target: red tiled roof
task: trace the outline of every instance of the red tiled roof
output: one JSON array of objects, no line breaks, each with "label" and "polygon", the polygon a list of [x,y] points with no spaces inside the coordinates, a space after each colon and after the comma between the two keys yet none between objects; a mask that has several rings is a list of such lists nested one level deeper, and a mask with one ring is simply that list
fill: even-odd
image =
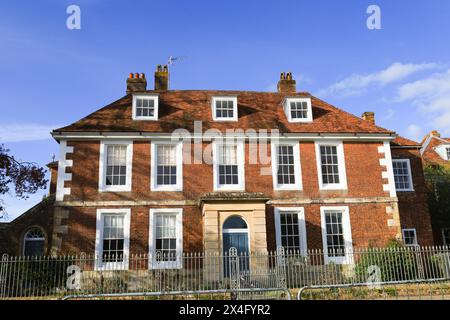
[{"label": "red tiled roof", "polygon": [[433,137],[430,141],[423,153],[422,156],[423,159],[426,164],[435,165],[442,165],[450,168],[450,161],[444,160],[435,150],[436,147],[444,143],[447,143],[444,141],[450,142],[450,138],[441,138]]},{"label": "red tiled roof", "polygon": [[391,143],[391,145],[396,146],[400,146],[405,147],[409,146],[414,147],[419,147],[421,146],[419,143],[412,140],[410,140],[401,136],[397,136]]},{"label": "red tiled roof", "polygon": [[[222,91],[171,90],[167,91],[150,91],[146,93],[159,93],[159,121],[138,121],[132,120],[132,95],[127,95],[80,120],[68,126],[53,130],[57,132],[141,132],[169,133],[176,129],[183,128],[193,132],[194,120],[202,120],[203,130],[214,128],[224,131],[226,129],[246,129],[250,128],[261,129],[278,129],[284,133],[373,133],[390,134],[395,132],[380,127],[344,111],[306,93],[289,94],[288,96],[312,96],[313,123],[288,123],[282,105],[283,100],[288,95],[271,92]],[[239,118],[237,122],[213,122],[211,111],[211,98],[215,95],[236,95],[238,99],[238,110]]]}]

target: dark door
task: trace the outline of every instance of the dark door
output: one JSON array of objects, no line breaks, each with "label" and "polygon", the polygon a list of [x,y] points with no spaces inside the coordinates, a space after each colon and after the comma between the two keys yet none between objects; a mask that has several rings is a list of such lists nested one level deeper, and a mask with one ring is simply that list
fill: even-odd
[{"label": "dark door", "polygon": [[248,233],[239,233],[235,232],[231,233],[224,232],[223,235],[224,264],[224,277],[229,277],[231,269],[229,269],[234,267],[230,263],[229,252],[232,247],[236,248],[239,259],[239,271],[244,272],[249,270],[249,254],[248,237]]}]

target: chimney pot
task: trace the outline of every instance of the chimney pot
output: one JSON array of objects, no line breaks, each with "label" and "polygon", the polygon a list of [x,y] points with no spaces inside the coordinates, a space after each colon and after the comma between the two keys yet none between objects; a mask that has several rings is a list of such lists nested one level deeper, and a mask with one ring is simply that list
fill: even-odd
[{"label": "chimney pot", "polygon": [[128,78],[126,82],[127,86],[126,91],[127,94],[134,92],[145,92],[147,89],[147,81],[146,81],[144,73],[138,74],[140,73],[130,73]]},{"label": "chimney pot", "polygon": [[290,93],[296,93],[296,81],[292,78],[292,74],[291,72],[285,73],[286,72],[281,72],[280,76],[280,80],[278,82],[277,89],[279,93],[289,94]]},{"label": "chimney pot", "polygon": [[375,124],[375,113],[373,112],[364,112],[361,117],[364,120],[371,122],[373,124]]}]

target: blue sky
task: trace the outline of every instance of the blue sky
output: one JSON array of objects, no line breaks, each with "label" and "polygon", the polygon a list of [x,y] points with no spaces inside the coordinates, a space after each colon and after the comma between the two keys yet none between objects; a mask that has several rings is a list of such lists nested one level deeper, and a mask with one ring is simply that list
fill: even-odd
[{"label": "blue sky", "polygon": [[[171,76],[171,89],[231,89],[265,91],[274,90],[280,71],[293,71],[299,91],[306,91],[359,116],[363,111],[375,111],[378,124],[413,139],[419,139],[430,130],[435,129],[450,137],[450,18],[450,0],[415,1],[411,0],[381,1],[348,0],[290,1],[233,0],[223,1],[69,1],[53,0],[31,1],[2,1],[0,5],[0,139],[18,158],[44,165],[51,160],[51,154],[58,154],[58,144],[47,134],[53,128],[69,124],[124,95],[126,77],[129,72],[146,72],[151,81],[155,65],[166,62],[169,55],[187,57],[174,65]],[[48,191],[42,191],[25,201],[4,196],[10,220],[36,203]],[[66,9],[71,3],[81,7],[81,30],[67,30],[66,25]],[[369,30],[366,26],[367,8],[371,3],[381,7],[382,30]]]}]

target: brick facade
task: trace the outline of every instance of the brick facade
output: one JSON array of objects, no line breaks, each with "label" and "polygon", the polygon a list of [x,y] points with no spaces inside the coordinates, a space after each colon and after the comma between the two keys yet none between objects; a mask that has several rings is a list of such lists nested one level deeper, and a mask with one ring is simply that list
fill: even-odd
[{"label": "brick facade", "polygon": [[419,148],[392,148],[392,159],[409,159],[411,168],[414,190],[413,192],[397,192],[398,201],[402,228],[415,228],[417,233],[418,243],[421,245],[431,245],[434,243],[431,225],[431,218],[429,213],[427,193],[420,152]]},{"label": "brick facade", "polygon": [[[373,113],[365,113],[364,119],[358,118],[304,92],[297,92],[291,74],[283,74],[277,92],[169,90],[163,85],[157,90],[146,90],[147,81],[144,76],[132,76],[127,83],[127,95],[107,106],[68,126],[54,130],[53,136],[60,144],[60,156],[58,167],[52,166],[51,193],[55,192],[54,210],[47,210],[45,219],[48,237],[46,249],[53,254],[66,253],[95,253],[97,209],[130,209],[130,253],[148,253],[149,246],[149,210],[155,208],[183,208],[183,251],[200,251],[210,248],[221,249],[222,225],[227,217],[240,214],[247,219],[251,246],[257,250],[274,250],[276,246],[276,230],[274,218],[274,207],[304,207],[308,249],[322,249],[321,207],[332,206],[348,207],[353,247],[384,246],[391,238],[401,239],[401,227],[416,227],[420,245],[432,244],[431,230],[420,158],[416,148],[391,148],[390,144],[397,135],[392,131],[376,126]],[[174,192],[151,191],[151,142],[171,137],[166,135],[179,128],[193,134],[198,119],[202,121],[201,133],[212,128],[224,132],[228,129],[278,130],[285,139],[288,134],[291,140],[299,142],[300,165],[302,189],[278,192],[274,187],[271,164],[251,164],[248,140],[245,144],[245,189],[232,197],[226,193],[213,190],[213,166],[199,159],[200,165],[193,161],[195,147],[199,147],[206,155],[210,152],[211,142],[184,143],[183,148],[183,190]],[[101,142],[119,139],[132,141],[131,192],[99,192]],[[342,142],[347,186],[339,190],[323,190],[319,188],[318,166],[315,141]],[[396,193],[390,153],[394,157],[406,157],[411,159],[415,192],[405,194]],[[158,121],[137,121],[132,118],[132,100],[135,92],[158,96]],[[237,102],[237,121],[212,121],[211,96],[233,95]],[[287,98],[308,100],[311,105],[310,116],[314,120],[302,123],[289,121],[283,108]],[[266,149],[269,158],[271,149],[269,144]],[[13,224],[5,229],[15,230]],[[397,138],[397,142],[408,141]]]},{"label": "brick facade", "polygon": [[[74,162],[70,169],[72,180],[65,182],[64,187],[71,188],[71,194],[64,197],[65,203],[69,204],[68,233],[63,236],[61,251],[66,252],[80,252],[93,253],[95,246],[96,208],[114,208],[116,203],[119,208],[131,208],[131,227],[130,252],[141,253],[148,251],[149,208],[174,207],[183,208],[183,220],[184,250],[193,251],[203,250],[202,211],[198,204],[199,198],[204,194],[213,192],[213,174],[212,165],[204,164],[184,164],[183,169],[183,177],[184,187],[182,192],[150,192],[150,141],[133,141],[132,192],[98,192],[100,141],[68,141],[67,145],[73,147],[74,152],[66,157]],[[319,190],[314,141],[300,142],[300,152],[303,189],[299,191],[274,191],[271,170],[269,175],[261,175],[261,170],[268,165],[248,164],[249,145],[246,146],[247,161],[245,168],[246,192],[261,192],[271,199],[266,206],[267,238],[267,249],[271,250],[275,249],[275,231],[273,213],[273,207],[304,207],[306,216],[308,248],[322,248],[322,233],[320,219],[320,207],[328,205],[349,206],[354,246],[362,247],[370,245],[384,246],[389,239],[398,237],[399,229],[397,225],[390,226],[388,222],[393,217],[385,210],[397,201],[389,198],[389,192],[383,190],[383,186],[386,182],[381,173],[386,169],[380,165],[380,159],[384,157],[378,149],[383,143],[373,142],[344,142],[344,151],[348,185],[347,190],[337,191],[327,191]],[[159,205],[136,205],[139,201],[147,204],[154,203]],[[210,143],[203,143],[203,150],[207,150]],[[239,202],[235,209],[239,212]],[[371,173],[361,176],[362,172]],[[185,145],[185,157],[188,149]],[[163,203],[172,203],[169,207]],[[194,148],[190,150],[192,157]],[[269,156],[271,148],[267,148]],[[348,200],[356,202],[348,204]]]}]

